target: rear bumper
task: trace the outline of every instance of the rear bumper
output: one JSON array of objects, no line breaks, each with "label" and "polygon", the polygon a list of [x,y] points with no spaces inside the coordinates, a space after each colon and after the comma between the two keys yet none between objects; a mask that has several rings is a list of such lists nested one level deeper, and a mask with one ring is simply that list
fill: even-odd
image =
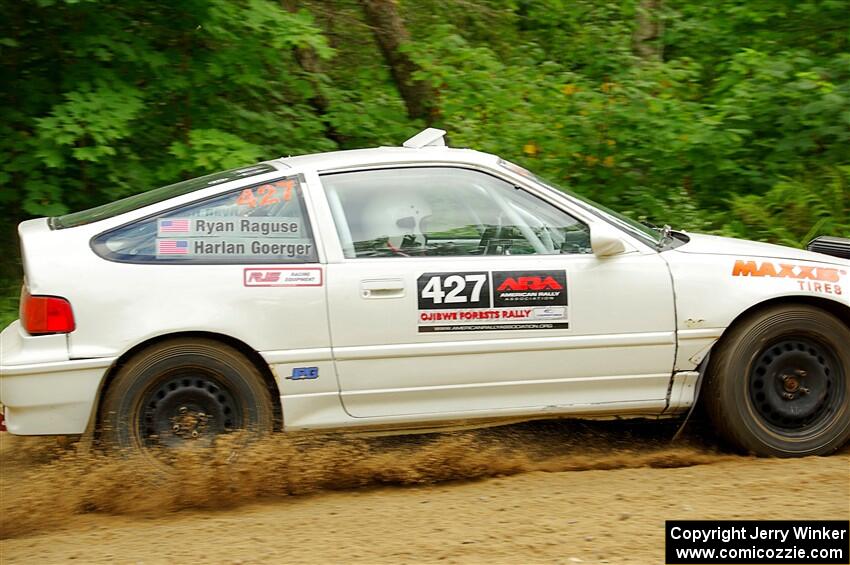
[{"label": "rear bumper", "polygon": [[14,322],[0,334],[0,403],[4,408],[5,424],[9,433],[21,435],[46,435],[79,434],[86,430],[93,410],[102,379],[114,360],[110,358],[71,360],[67,359],[67,339],[65,335],[30,336],[21,330],[18,322]]}]

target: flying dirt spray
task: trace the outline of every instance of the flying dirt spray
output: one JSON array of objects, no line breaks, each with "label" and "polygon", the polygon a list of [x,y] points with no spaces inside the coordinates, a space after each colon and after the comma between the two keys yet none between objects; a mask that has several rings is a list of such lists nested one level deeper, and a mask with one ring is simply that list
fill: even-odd
[{"label": "flying dirt spray", "polygon": [[147,515],[193,508],[226,508],[241,504],[327,490],[351,489],[379,485],[413,485],[472,479],[534,471],[552,472],[647,467],[683,467],[733,458],[692,442],[673,448],[664,439],[640,437],[633,425],[538,422],[498,428],[419,436],[365,438],[345,435],[277,434],[244,446],[235,458],[233,446],[239,437],[225,437],[212,448],[186,451],[174,460],[172,472],[149,472],[151,463],[139,455],[106,454],[75,447],[57,450],[55,442],[1,435],[0,457],[2,461],[0,515],[0,539],[60,526],[70,515],[92,512]]}]

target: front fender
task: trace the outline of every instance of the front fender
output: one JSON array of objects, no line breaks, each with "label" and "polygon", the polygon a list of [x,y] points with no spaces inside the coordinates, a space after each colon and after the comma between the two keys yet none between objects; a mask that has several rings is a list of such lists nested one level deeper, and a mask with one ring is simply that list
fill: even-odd
[{"label": "front fender", "polygon": [[775,300],[794,301],[823,304],[830,310],[846,311],[850,316],[850,262],[846,262],[847,268],[840,264],[792,259],[787,260],[725,254],[708,254],[686,253],[673,250],[664,253],[672,273],[676,298],[676,325],[679,346],[676,361],[676,370],[692,370],[734,321],[753,307]]}]

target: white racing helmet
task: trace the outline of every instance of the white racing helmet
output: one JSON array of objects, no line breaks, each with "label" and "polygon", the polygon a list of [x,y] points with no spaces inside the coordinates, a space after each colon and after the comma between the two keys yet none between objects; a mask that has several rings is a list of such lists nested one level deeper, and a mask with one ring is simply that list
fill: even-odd
[{"label": "white racing helmet", "polygon": [[388,245],[401,250],[403,243],[408,249],[411,242],[415,242],[419,248],[424,245],[426,241],[422,228],[423,221],[432,215],[432,210],[429,204],[420,196],[408,191],[396,191],[385,192],[377,196],[365,205],[361,218],[361,240],[366,241],[384,238],[388,238]]}]

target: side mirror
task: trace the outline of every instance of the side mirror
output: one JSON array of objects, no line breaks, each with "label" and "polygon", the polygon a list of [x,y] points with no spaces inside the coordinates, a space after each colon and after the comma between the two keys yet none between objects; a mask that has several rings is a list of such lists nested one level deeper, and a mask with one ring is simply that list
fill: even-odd
[{"label": "side mirror", "polygon": [[598,257],[607,257],[617,255],[626,252],[626,246],[622,239],[615,234],[607,230],[591,229],[591,247],[594,254]]}]

